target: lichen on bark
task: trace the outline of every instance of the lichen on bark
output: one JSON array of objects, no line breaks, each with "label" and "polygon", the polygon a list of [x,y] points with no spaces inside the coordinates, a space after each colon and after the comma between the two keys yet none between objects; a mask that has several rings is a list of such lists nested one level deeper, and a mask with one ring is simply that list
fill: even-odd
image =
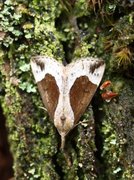
[{"label": "lichen on bark", "polygon": [[[134,14],[132,10],[133,6],[133,1],[119,1],[113,2],[79,0],[67,1],[62,0],[42,1],[35,0],[29,1],[7,0],[0,4],[1,11],[0,18],[1,18],[0,25],[0,66],[1,94],[0,99],[6,119],[11,149],[14,159],[14,174],[16,179],[75,179],[133,179],[133,172],[132,170],[134,146],[133,141],[133,82],[133,40],[134,36],[133,23]],[[117,98],[108,103],[102,101],[99,89],[97,92],[90,106],[81,119],[77,127],[68,135],[66,143],[66,153],[60,152],[60,138],[57,132],[44,109],[36,86],[34,82],[29,63],[30,58],[35,55],[47,55],[53,57],[59,61],[68,63],[77,58],[89,56],[100,57],[104,59],[107,65],[104,80],[110,79],[113,83],[112,89],[119,94]]]}]

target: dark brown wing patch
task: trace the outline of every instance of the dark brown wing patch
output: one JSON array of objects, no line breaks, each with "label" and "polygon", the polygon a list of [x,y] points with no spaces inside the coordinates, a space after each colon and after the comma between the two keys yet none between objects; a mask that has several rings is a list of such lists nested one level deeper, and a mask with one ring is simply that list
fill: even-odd
[{"label": "dark brown wing patch", "polygon": [[97,85],[96,85],[89,81],[88,77],[86,76],[82,76],[78,78],[77,78],[70,90],[70,103],[74,113],[75,120],[75,124],[76,124],[81,116],[82,115],[89,104],[97,88]]},{"label": "dark brown wing patch", "polygon": [[40,56],[35,56],[35,58],[34,56],[32,60],[37,64],[35,65],[40,66],[40,69],[43,70],[45,69],[45,65],[44,62],[41,61],[39,57]]},{"label": "dark brown wing patch", "polygon": [[90,66],[90,71],[88,72],[91,72],[93,74],[95,70],[96,69],[103,65],[104,65],[104,61],[102,60],[98,60],[100,61],[97,61],[93,64]]},{"label": "dark brown wing patch", "polygon": [[56,83],[56,82],[55,78],[51,75],[50,74],[46,74],[44,79],[39,82],[38,83],[38,88],[40,92],[43,102],[45,106],[48,111],[49,114],[52,119],[53,119],[54,113],[58,103],[59,95],[59,89]]}]

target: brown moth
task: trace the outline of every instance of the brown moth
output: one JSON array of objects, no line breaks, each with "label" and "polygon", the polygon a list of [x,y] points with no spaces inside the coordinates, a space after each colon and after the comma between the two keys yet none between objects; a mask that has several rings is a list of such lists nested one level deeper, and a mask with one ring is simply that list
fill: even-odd
[{"label": "brown moth", "polygon": [[48,111],[50,117],[54,122],[54,124],[58,131],[61,136],[61,148],[64,148],[65,141],[65,137],[69,132],[69,131],[73,129],[86,109],[90,102],[103,76],[104,71],[105,67],[104,61],[99,59],[90,57],[78,59],[76,62],[71,63],[66,66],[64,66],[51,57],[41,56],[36,56],[32,58],[31,63],[32,71],[35,79],[38,86],[39,91],[45,106]]}]

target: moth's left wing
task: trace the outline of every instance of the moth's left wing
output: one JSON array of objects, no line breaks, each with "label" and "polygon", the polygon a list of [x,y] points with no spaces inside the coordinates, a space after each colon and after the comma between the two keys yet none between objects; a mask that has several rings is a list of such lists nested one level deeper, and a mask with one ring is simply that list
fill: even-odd
[{"label": "moth's left wing", "polygon": [[67,79],[67,83],[71,106],[74,113],[74,120],[75,120],[74,124],[76,124],[81,116],[82,115],[89,104],[100,82],[103,76],[104,71],[105,67],[104,61],[102,60],[97,59],[97,58],[88,57],[86,58],[82,58],[73,63],[69,64],[66,68],[67,73],[68,75]]},{"label": "moth's left wing", "polygon": [[38,86],[38,88],[44,104],[51,118],[52,119],[53,119],[55,110],[57,106],[59,98],[60,93],[63,82],[62,81],[63,68],[62,64],[61,64],[54,59],[49,57],[41,56],[36,56],[32,58],[31,63],[32,71],[35,79]]}]

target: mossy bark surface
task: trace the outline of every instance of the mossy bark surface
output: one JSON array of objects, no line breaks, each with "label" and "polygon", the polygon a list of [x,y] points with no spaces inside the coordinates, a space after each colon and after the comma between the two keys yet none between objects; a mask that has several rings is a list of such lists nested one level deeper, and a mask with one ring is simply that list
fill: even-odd
[{"label": "mossy bark surface", "polygon": [[[99,0],[94,1],[80,0],[76,1],[50,0],[41,1],[35,0],[30,1],[7,0],[0,4],[0,79],[1,83],[0,92],[0,100],[6,120],[7,128],[9,132],[9,141],[14,160],[14,175],[15,179],[24,179],[32,180],[39,179],[43,180],[56,179],[79,179],[83,180],[96,179],[121,179],[125,180],[134,179],[134,169],[133,165],[134,159],[134,91],[134,81],[133,77],[134,73],[134,60],[133,51],[134,30],[133,23],[134,17],[133,8],[134,6],[133,1],[108,1],[104,2]],[[71,131],[66,140],[66,152],[60,151],[60,137],[57,131],[44,108],[30,69],[30,58],[35,55],[46,55],[52,57],[64,63],[68,63],[81,57],[91,56],[101,58],[106,62],[106,70],[102,81],[108,80],[112,80],[112,86],[110,90],[118,93],[117,97],[113,99],[108,103],[101,98],[101,91],[98,89],[89,107],[81,119],[79,124]]]}]

